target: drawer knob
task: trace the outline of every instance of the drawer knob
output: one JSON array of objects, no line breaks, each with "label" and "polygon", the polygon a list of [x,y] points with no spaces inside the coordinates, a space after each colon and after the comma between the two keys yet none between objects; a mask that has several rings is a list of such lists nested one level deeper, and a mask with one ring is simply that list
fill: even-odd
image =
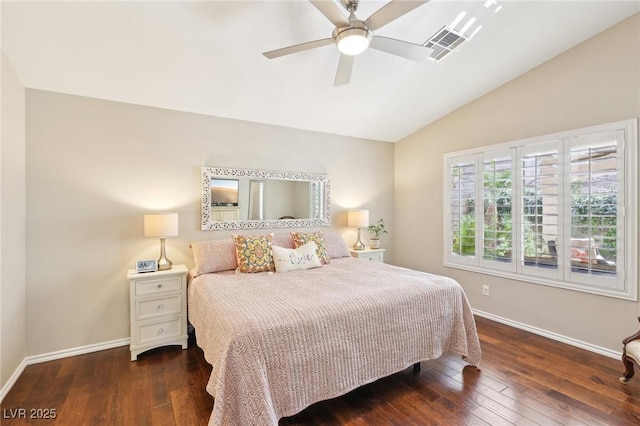
[{"label": "drawer knob", "polygon": [[161,304],[157,306],[157,309],[158,311],[163,309],[163,305]]},{"label": "drawer knob", "polygon": [[158,284],[157,287],[158,288],[162,288],[162,284]]},{"label": "drawer knob", "polygon": [[159,328],[157,332],[157,334],[162,334],[163,333],[163,329],[161,328]]}]

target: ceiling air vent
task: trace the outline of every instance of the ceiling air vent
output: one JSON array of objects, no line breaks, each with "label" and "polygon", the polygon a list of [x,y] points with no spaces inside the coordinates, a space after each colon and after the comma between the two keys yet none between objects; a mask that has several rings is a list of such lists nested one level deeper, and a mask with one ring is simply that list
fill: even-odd
[{"label": "ceiling air vent", "polygon": [[437,62],[443,59],[447,55],[460,46],[468,38],[463,34],[459,33],[446,26],[444,26],[434,34],[424,45],[425,46],[434,49],[433,53],[431,54],[429,58]]}]

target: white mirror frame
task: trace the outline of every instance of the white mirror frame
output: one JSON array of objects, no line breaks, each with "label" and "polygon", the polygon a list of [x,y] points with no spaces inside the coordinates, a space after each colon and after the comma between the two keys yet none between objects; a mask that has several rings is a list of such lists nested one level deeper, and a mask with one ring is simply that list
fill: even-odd
[{"label": "white mirror frame", "polygon": [[[309,227],[330,226],[330,180],[328,175],[307,173],[241,169],[235,168],[218,168],[201,166],[201,183],[202,205],[201,230],[226,230],[245,229]],[[323,210],[323,217],[318,219],[311,218],[307,219],[267,220],[221,221],[215,221],[211,219],[211,195],[210,186],[212,177],[245,177],[261,179],[274,179],[313,182],[320,182],[324,184]]]}]

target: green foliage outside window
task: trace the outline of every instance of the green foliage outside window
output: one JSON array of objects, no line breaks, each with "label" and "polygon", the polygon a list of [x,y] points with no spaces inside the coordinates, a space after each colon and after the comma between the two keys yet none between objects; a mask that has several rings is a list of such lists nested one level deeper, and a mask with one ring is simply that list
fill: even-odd
[{"label": "green foliage outside window", "polygon": [[614,191],[601,194],[583,194],[581,189],[582,187],[582,182],[577,182],[572,185],[571,205],[572,227],[572,238],[595,238],[597,247],[604,258],[615,261],[617,249],[617,198]]},{"label": "green foliage outside window", "polygon": [[467,256],[471,256],[475,255],[475,215],[472,213],[468,213],[463,216],[460,225],[459,239],[456,237],[453,242],[453,247],[456,254]]},{"label": "green foliage outside window", "polygon": [[488,164],[490,171],[484,173],[483,179],[484,183],[483,199],[485,217],[484,222],[484,255],[485,259],[506,258],[511,259],[511,240],[512,236],[511,217],[512,189],[511,191],[511,169],[496,171],[496,163],[495,161]]},{"label": "green foliage outside window", "polygon": [[[615,260],[617,245],[617,200],[615,194],[593,195],[581,193],[581,182],[572,186],[572,209],[571,213],[573,229],[572,238],[596,238],[597,245],[605,258]],[[511,170],[502,172],[500,177],[494,181],[485,180],[485,193],[484,208],[486,213],[491,207],[498,213],[486,218],[485,223],[484,239],[496,243],[489,247],[485,247],[484,254],[486,258],[499,257],[510,257],[512,250],[512,227],[510,182]],[[529,189],[525,192],[523,211],[524,220],[523,253],[525,257],[532,258],[547,250],[547,244],[540,234],[536,234],[532,229],[538,224],[535,219],[543,214],[543,199]],[[460,241],[453,241],[458,255],[475,256],[475,222],[474,203],[471,199],[468,203],[468,213],[463,216],[460,225]]]}]

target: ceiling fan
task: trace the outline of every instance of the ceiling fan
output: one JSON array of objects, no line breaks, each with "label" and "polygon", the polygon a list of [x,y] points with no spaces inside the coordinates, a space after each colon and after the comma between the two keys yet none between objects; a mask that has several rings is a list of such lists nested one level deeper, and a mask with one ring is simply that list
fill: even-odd
[{"label": "ceiling fan", "polygon": [[295,45],[263,53],[267,58],[272,59],[332,44],[336,45],[341,54],[334,82],[334,86],[344,85],[349,83],[355,56],[363,52],[369,47],[391,54],[416,61],[424,61],[431,55],[433,49],[417,44],[391,38],[373,35],[373,32],[395,20],[429,1],[391,1],[363,21],[354,16],[358,6],[358,0],[341,0],[342,4],[349,13],[349,18],[345,17],[341,9],[334,1],[318,0],[309,0],[335,27],[330,38],[326,38]]}]

